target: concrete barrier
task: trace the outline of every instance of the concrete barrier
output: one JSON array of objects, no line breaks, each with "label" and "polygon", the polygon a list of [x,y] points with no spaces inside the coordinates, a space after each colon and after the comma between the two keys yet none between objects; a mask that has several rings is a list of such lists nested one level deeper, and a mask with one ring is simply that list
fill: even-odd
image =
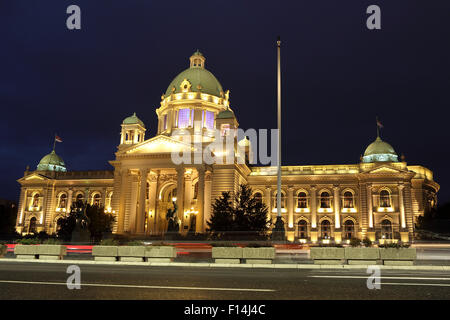
[{"label": "concrete barrier", "polygon": [[15,246],[14,251],[16,258],[21,259],[32,259],[53,260],[62,260],[65,255],[67,251],[66,246],[62,245],[23,245],[19,244]]},{"label": "concrete barrier", "polygon": [[144,246],[119,246],[118,249],[118,253],[119,261],[130,262],[143,262],[145,258],[145,253],[146,247]]},{"label": "concrete barrier", "polygon": [[118,246],[94,246],[92,249],[92,255],[94,256],[94,260],[97,261],[117,261],[118,253]]},{"label": "concrete barrier", "polygon": [[272,264],[275,257],[275,248],[273,247],[263,247],[259,248],[243,248],[243,259],[245,259],[245,263],[252,264]]},{"label": "concrete barrier", "polygon": [[350,265],[372,265],[377,263],[380,258],[379,248],[374,248],[352,247],[346,247],[344,253],[345,251],[345,258]]},{"label": "concrete barrier", "polygon": [[212,250],[212,258],[214,259],[215,263],[226,263],[239,264],[241,259],[243,259],[243,248],[237,247],[213,247]]},{"label": "concrete barrier", "polygon": [[146,261],[153,262],[171,262],[176,256],[176,248],[172,246],[146,246],[145,248],[145,252],[144,256],[146,260]]},{"label": "concrete barrier", "polygon": [[406,266],[414,265],[414,261],[416,260],[417,255],[416,248],[380,248],[379,250],[381,259],[384,265],[408,265]]},{"label": "concrete barrier", "polygon": [[344,248],[330,247],[312,247],[310,250],[310,257],[314,260],[314,264],[342,264],[345,257],[345,253]]}]

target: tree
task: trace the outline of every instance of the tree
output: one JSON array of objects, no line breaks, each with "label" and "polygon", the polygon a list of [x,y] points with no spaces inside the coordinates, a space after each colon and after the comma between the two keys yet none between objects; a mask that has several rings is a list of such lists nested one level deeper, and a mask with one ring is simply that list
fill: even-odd
[{"label": "tree", "polygon": [[75,227],[76,221],[76,219],[75,214],[69,214],[68,216],[58,219],[57,225],[58,223],[57,231],[56,233],[58,238],[62,240],[67,242],[71,240],[72,233]]},{"label": "tree", "polygon": [[233,223],[233,211],[230,192],[222,192],[222,196],[216,200],[212,205],[213,211],[211,215],[210,220],[206,222],[208,227],[208,230],[214,238],[218,238],[218,239],[226,237],[227,232],[231,231]]},{"label": "tree", "polygon": [[103,233],[111,232],[114,224],[115,218],[112,214],[106,213],[103,206],[93,205],[86,205],[86,215],[89,220],[88,228],[90,232],[91,238],[95,241],[99,241],[103,238]]},{"label": "tree", "polygon": [[5,201],[5,203],[1,204],[0,207],[0,235],[5,236],[10,236],[14,234],[15,232],[15,225],[17,217],[17,207],[15,203],[9,201]]},{"label": "tree", "polygon": [[210,220],[207,223],[209,232],[216,238],[235,238],[242,239],[247,238],[258,239],[266,237],[267,232],[271,224],[267,220],[267,207],[259,200],[252,195],[252,189],[246,185],[241,185],[239,190],[234,198],[235,207],[233,207],[230,192],[222,192],[222,196],[216,200],[212,206],[213,210]]}]

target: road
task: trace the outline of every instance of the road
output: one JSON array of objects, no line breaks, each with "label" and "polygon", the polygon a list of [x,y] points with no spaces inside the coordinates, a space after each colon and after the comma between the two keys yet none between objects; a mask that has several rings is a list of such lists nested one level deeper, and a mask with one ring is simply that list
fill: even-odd
[{"label": "road", "polygon": [[66,285],[67,275],[67,265],[11,262],[0,262],[0,300],[15,299],[131,299],[216,300],[233,300],[328,299],[450,299],[450,275],[446,272],[431,271],[381,270],[381,290],[369,290],[366,285],[368,275],[365,270],[330,270],[306,269],[302,270],[222,268],[161,267],[92,265],[81,265],[81,289],[69,290]]}]

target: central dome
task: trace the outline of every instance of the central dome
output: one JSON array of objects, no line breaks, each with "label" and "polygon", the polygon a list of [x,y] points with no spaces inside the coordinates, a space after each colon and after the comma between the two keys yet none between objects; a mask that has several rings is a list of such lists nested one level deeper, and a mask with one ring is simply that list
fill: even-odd
[{"label": "central dome", "polygon": [[51,153],[43,157],[39,163],[37,167],[37,170],[42,171],[59,171],[66,172],[67,170],[64,162],[62,158],[57,155],[54,150]]},{"label": "central dome", "polygon": [[370,144],[365,150],[363,158],[363,162],[385,162],[383,161],[398,162],[398,156],[392,146],[388,143],[384,141],[378,136],[375,141]]},{"label": "central dome", "polygon": [[[175,77],[166,90],[165,97],[169,96],[173,93],[179,93],[183,92],[183,86],[189,86],[189,92],[200,92],[219,97],[223,97],[223,89],[220,83],[212,73],[204,68],[205,57],[197,50],[190,58],[191,63],[189,68],[183,71]],[[189,82],[187,85],[185,79]]]}]

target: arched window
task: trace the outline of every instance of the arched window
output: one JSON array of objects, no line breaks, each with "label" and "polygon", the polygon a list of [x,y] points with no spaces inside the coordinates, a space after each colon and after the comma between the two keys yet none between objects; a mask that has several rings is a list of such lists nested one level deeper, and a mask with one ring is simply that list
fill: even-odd
[{"label": "arched window", "polygon": [[393,237],[392,223],[389,220],[385,219],[381,222],[381,237],[384,239],[392,239]]},{"label": "arched window", "polygon": [[331,206],[331,201],[330,194],[327,192],[322,192],[320,198],[320,204],[321,208],[330,208]]},{"label": "arched window", "polygon": [[385,190],[381,190],[380,195],[380,207],[391,207],[391,202],[390,195],[389,191]]},{"label": "arched window", "polygon": [[298,194],[297,201],[297,207],[300,208],[306,208],[308,207],[307,200],[307,196],[305,192],[301,192]]},{"label": "arched window", "polygon": [[149,198],[150,186],[148,182],[146,184],[146,198],[148,201]]},{"label": "arched window", "polygon": [[84,195],[81,193],[79,193],[76,197],[76,202],[78,205],[84,202]]},{"label": "arched window", "polygon": [[352,220],[346,220],[344,224],[344,238],[347,239],[352,239],[354,236],[354,224]]},{"label": "arched window", "polygon": [[92,202],[92,205],[96,206],[100,206],[101,198],[100,194],[96,193],[97,194],[94,194]]},{"label": "arched window", "polygon": [[307,222],[304,220],[300,220],[298,223],[298,237],[302,239],[306,239],[307,237]]},{"label": "arched window", "polygon": [[258,202],[262,203],[263,198],[261,193],[260,192],[256,192],[254,195],[254,197]]},{"label": "arched window", "polygon": [[346,208],[354,208],[354,200],[352,192],[348,191],[347,190],[344,194],[343,201],[343,207]]},{"label": "arched window", "polygon": [[327,220],[323,220],[321,223],[321,238],[324,239],[330,239],[331,235],[331,226],[329,221]]},{"label": "arched window", "polygon": [[[286,198],[284,193],[282,191],[281,196],[281,208],[284,209],[285,207]],[[277,195],[275,192],[273,199],[273,208],[277,208]]]},{"label": "arched window", "polygon": [[29,227],[29,233],[36,233],[37,231],[36,225],[37,223],[37,219],[34,217],[33,216],[30,220]]},{"label": "arched window", "polygon": [[67,195],[64,193],[60,195],[59,200],[59,204],[58,208],[66,208],[67,202]]}]

